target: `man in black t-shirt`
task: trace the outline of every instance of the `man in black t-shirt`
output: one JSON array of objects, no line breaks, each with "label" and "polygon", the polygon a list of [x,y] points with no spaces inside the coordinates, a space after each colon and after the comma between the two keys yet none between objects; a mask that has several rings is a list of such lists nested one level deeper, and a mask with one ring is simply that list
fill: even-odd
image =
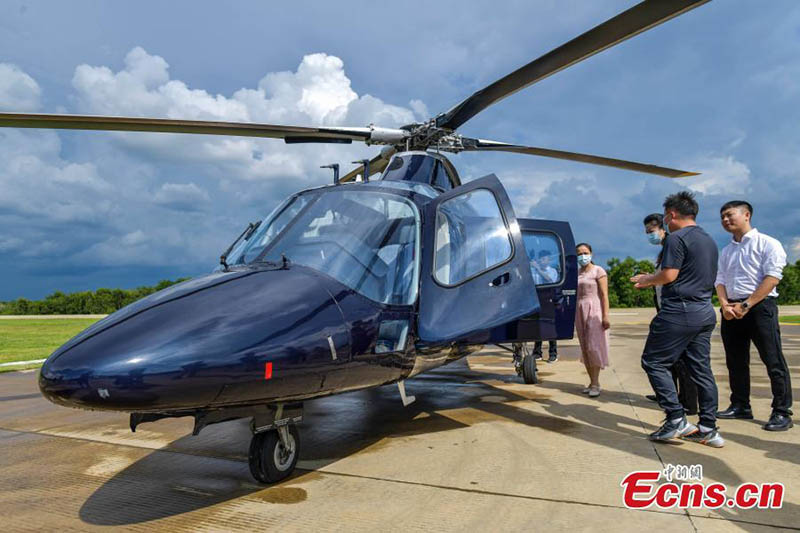
[{"label": "man in black t-shirt", "polygon": [[[718,251],[713,240],[695,221],[699,208],[691,192],[681,192],[667,197],[664,203],[664,222],[671,233],[665,238],[660,272],[653,274],[641,274],[631,278],[637,289],[661,285],[661,308],[652,322],[642,357],[642,365],[647,374],[660,405],[667,415],[662,427],[650,434],[650,440],[665,441],[678,437],[715,447],[721,447],[725,444],[716,427],[717,388],[710,364],[710,338],[716,323],[716,314],[710,301],[716,276]],[[700,419],[698,426],[688,423],[671,375],[670,369],[682,355],[698,391]]]}]

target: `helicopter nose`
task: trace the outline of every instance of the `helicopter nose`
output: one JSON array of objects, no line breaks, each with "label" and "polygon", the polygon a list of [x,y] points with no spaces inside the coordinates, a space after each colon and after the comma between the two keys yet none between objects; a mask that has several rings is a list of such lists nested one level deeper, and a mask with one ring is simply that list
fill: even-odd
[{"label": "helicopter nose", "polygon": [[212,405],[223,389],[237,383],[259,381],[245,391],[249,394],[264,395],[265,361],[286,360],[279,366],[288,370],[268,384],[275,390],[285,375],[291,375],[289,361],[308,365],[307,354],[329,349],[328,336],[347,337],[343,318],[334,299],[309,269],[294,267],[286,270],[262,270],[243,275],[224,276],[212,275],[166,297],[157,293],[115,313],[80,334],[48,358],[40,372],[39,385],[44,396],[56,404],[90,409],[136,412],[185,410]]},{"label": "helicopter nose", "polygon": [[93,361],[87,361],[84,353],[79,350],[46,360],[39,374],[39,385],[41,393],[51,402],[65,406],[104,410],[126,410],[153,403],[158,397],[144,381],[146,368],[138,364],[137,358],[107,357]]}]

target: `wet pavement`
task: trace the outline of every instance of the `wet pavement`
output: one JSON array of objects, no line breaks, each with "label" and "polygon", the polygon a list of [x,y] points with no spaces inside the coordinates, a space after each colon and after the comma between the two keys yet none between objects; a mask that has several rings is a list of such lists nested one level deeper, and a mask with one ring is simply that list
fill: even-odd
[{"label": "wet pavement", "polygon": [[[192,419],[172,419],[143,425],[131,434],[126,415],[72,410],[51,405],[38,394],[35,371],[0,374],[0,509],[4,531],[42,530],[81,531],[115,527],[125,530],[257,531],[270,529],[368,531],[387,528],[409,530],[632,530],[668,528],[672,531],[765,531],[800,526],[800,426],[781,434],[760,430],[770,413],[769,381],[754,351],[752,369],[754,421],[720,421],[727,447],[716,450],[691,443],[658,446],[645,439],[659,424],[663,415],[643,396],[651,391],[638,362],[647,331],[648,311],[614,311],[611,345],[612,366],[601,374],[603,393],[594,400],[580,393],[586,381],[575,341],[561,342],[557,364],[540,363],[540,385],[522,385],[505,353],[495,348],[408,381],[406,390],[418,400],[405,409],[394,386],[340,395],[308,403],[300,429],[301,453],[295,476],[267,489],[251,480],[246,460],[250,434],[246,420],[208,426],[199,436],[191,437]],[[666,464],[703,465],[704,483],[718,481],[733,487],[745,482],[782,482],[786,489],[784,507],[778,510],[628,510],[623,506],[620,482],[632,470],[662,470]],[[800,380],[800,326],[781,327],[797,399]],[[712,357],[724,408],[729,393],[720,338],[715,333]]]}]

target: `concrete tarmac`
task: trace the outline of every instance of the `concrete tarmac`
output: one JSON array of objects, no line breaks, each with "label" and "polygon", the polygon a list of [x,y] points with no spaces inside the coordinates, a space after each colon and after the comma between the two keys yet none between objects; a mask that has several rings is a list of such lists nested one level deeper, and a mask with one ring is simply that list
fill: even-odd
[{"label": "concrete tarmac", "polygon": [[[524,385],[515,374],[507,353],[494,348],[408,381],[406,390],[418,400],[405,409],[394,386],[340,395],[308,403],[304,422],[300,425],[301,455],[295,476],[277,486],[263,487],[251,480],[246,460],[250,436],[246,420],[210,426],[192,438],[190,418],[144,424],[131,434],[126,415],[71,410],[50,404],[38,394],[35,371],[0,374],[0,511],[4,531],[50,530],[89,531],[115,527],[122,530],[221,531],[416,530],[457,531],[543,530],[554,531],[773,531],[779,528],[800,529],[800,425],[785,433],[767,433],[760,428],[770,414],[770,389],[765,370],[754,351],[752,361],[754,421],[719,421],[726,446],[717,450],[693,443],[653,444],[645,436],[659,426],[663,413],[643,396],[651,392],[639,362],[651,311],[619,310],[612,311],[611,367],[601,372],[602,393],[596,400],[580,393],[587,382],[576,341],[560,341],[558,363],[540,363],[540,385]],[[723,482],[731,489],[745,482],[781,482],[786,486],[783,509],[627,510],[622,503],[621,479],[633,470],[662,470],[667,464],[703,465],[703,483]],[[800,381],[800,326],[781,326],[796,398]],[[712,357],[723,409],[730,393],[718,331],[713,338]]]}]

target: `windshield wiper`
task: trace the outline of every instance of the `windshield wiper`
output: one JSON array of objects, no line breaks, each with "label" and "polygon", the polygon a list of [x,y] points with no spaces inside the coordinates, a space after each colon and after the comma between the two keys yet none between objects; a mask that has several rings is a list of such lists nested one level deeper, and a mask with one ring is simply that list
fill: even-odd
[{"label": "windshield wiper", "polygon": [[226,261],[229,254],[233,249],[239,242],[243,237],[245,241],[249,239],[255,231],[260,225],[261,221],[253,223],[249,223],[248,226],[233,242],[220,257],[220,263],[223,267],[225,271],[228,271],[229,266]]}]

